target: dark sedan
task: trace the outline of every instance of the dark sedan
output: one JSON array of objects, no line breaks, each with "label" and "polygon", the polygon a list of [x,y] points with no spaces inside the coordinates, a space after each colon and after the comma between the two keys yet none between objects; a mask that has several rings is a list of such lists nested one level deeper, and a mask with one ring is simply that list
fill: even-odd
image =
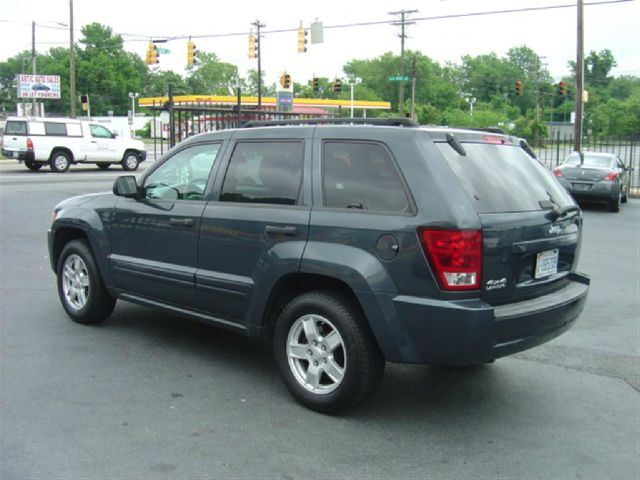
[{"label": "dark sedan", "polygon": [[565,160],[563,164],[553,170],[554,174],[565,188],[577,201],[606,203],[611,211],[618,212],[621,204],[627,202],[631,167],[626,167],[616,153],[583,152],[583,160],[577,152],[573,152]]}]

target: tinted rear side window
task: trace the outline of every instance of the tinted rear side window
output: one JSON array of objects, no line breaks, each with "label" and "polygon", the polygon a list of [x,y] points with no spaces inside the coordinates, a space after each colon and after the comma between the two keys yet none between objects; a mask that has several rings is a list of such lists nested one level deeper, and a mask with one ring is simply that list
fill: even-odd
[{"label": "tinted rear side window", "polygon": [[562,207],[574,204],[569,195],[553,176],[538,162],[530,157],[518,146],[465,143],[466,156],[460,156],[448,143],[438,143],[437,146],[460,181],[465,191],[479,213],[517,212],[541,210],[540,201],[551,201]]},{"label": "tinted rear side window", "polygon": [[45,133],[48,135],[62,135],[66,136],[67,134],[66,125],[63,123],[59,123],[45,122]]},{"label": "tinted rear side window", "polygon": [[9,135],[27,135],[27,123],[24,121],[7,121],[4,134]]},{"label": "tinted rear side window", "polygon": [[227,169],[220,199],[221,201],[291,205],[297,204],[302,177],[304,148],[302,142],[275,142],[242,142],[237,144],[234,150]]},{"label": "tinted rear side window", "polygon": [[408,213],[411,209],[402,179],[391,155],[383,145],[375,143],[360,142],[328,141],[323,144],[323,156],[322,160],[324,207],[339,208],[360,209],[388,213]]}]

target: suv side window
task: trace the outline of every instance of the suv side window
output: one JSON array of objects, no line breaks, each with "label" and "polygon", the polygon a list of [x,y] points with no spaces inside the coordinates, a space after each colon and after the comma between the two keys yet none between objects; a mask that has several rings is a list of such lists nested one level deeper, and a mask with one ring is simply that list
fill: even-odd
[{"label": "suv side window", "polygon": [[322,162],[323,204],[326,207],[370,210],[375,212],[394,213],[410,213],[411,204],[405,190],[403,182],[395,162],[386,148],[382,144],[367,142],[326,141],[323,146]]},{"label": "suv side window", "polygon": [[302,142],[294,141],[270,141],[268,142],[239,142],[236,146],[229,162],[221,192],[220,201],[234,202],[294,205],[298,203],[303,168],[304,146]]},{"label": "suv side window", "polygon": [[220,144],[208,144],[189,147],[175,154],[149,175],[144,182],[145,198],[152,199],[183,200],[203,200],[205,188],[215,160],[220,148]]},{"label": "suv side window", "polygon": [[92,137],[97,138],[107,138],[111,139],[112,137],[112,133],[107,129],[106,128],[99,125],[90,125],[90,130]]}]

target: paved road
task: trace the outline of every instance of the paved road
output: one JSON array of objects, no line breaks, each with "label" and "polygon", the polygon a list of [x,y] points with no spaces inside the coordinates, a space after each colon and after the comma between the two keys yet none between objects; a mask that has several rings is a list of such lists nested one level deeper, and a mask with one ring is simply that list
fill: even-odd
[{"label": "paved road", "polygon": [[1,479],[106,478],[112,479],[281,478],[523,478],[637,479],[640,475],[639,256],[640,200],[631,200],[618,215],[597,209],[587,209],[580,269],[592,275],[593,285],[585,312],[573,329],[547,345],[486,366],[471,368],[435,368],[423,366],[389,365],[379,390],[361,409],[341,417],[328,417],[306,410],[291,399],[276,374],[268,345],[169,315],[120,302],[110,320],[98,327],[80,326],[69,321],[59,305],[44,239],[54,204],[70,195],[109,189],[120,169],[104,172],[76,168],[68,174],[33,173],[1,165],[0,170],[0,472]]}]

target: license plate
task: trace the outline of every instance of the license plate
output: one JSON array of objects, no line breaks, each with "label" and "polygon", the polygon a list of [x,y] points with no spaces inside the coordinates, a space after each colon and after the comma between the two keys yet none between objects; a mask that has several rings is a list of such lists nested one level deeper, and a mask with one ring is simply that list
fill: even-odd
[{"label": "license plate", "polygon": [[8,151],[6,152],[5,152],[7,157],[13,157],[14,153],[15,152]]},{"label": "license plate", "polygon": [[579,191],[585,191],[590,190],[591,186],[590,184],[579,183],[575,183],[573,184],[572,185],[574,190]]},{"label": "license plate", "polygon": [[553,250],[549,250],[538,253],[536,258],[535,279],[543,278],[557,273],[558,257],[559,252],[557,248]]}]

